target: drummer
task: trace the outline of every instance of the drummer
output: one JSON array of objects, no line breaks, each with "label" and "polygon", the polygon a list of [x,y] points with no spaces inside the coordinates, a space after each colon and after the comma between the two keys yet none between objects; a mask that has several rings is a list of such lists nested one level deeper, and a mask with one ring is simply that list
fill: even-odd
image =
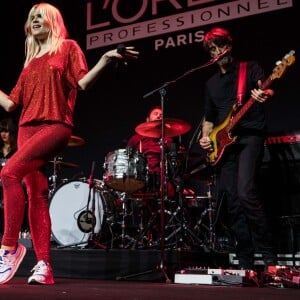
[{"label": "drummer", "polygon": [[[161,137],[149,137],[136,133],[130,137],[127,143],[127,147],[131,148],[135,151],[137,151],[143,154],[147,160],[148,174],[148,180],[146,189],[150,192],[158,192],[160,187],[160,176],[161,168],[160,170],[161,160]],[[156,106],[150,109],[146,117],[146,122],[158,121],[162,119],[162,109],[160,106]],[[165,144],[166,150],[171,149],[175,143],[174,138],[166,136],[165,139]],[[167,193],[168,197],[173,198],[175,195],[175,189],[173,184],[168,183],[167,187]]]}]

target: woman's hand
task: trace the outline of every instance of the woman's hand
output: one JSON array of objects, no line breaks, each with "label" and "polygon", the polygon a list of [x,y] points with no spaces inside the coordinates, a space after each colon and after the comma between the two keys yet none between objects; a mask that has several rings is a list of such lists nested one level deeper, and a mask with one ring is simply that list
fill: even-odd
[{"label": "woman's hand", "polygon": [[136,49],[132,46],[127,46],[123,48],[122,49],[118,48],[111,50],[108,51],[101,57],[109,61],[113,58],[116,58],[124,61],[124,64],[127,64],[127,60],[137,59],[139,55],[139,52],[135,50]]}]

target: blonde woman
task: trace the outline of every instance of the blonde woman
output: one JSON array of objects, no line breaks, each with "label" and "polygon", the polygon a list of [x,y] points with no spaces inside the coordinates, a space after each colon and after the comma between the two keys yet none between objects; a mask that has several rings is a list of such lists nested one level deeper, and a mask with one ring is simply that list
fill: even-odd
[{"label": "blonde woman", "polygon": [[26,253],[26,249],[22,244],[18,244],[18,236],[21,226],[25,204],[25,198],[22,180],[26,186],[28,201],[28,218],[32,240],[37,262],[33,269],[33,273],[28,280],[28,284],[53,284],[54,280],[51,266],[50,251],[51,222],[48,207],[48,182],[47,177],[42,171],[43,166],[66,146],[71,135],[73,126],[73,113],[76,100],[77,90],[86,90],[98,79],[104,69],[113,59],[136,59],[139,53],[132,47],[124,47],[122,53],[116,49],[105,52],[92,69],[88,70],[85,56],[77,43],[73,40],[67,38],[67,31],[60,11],[55,7],[47,3],[40,3],[33,6],[30,10],[25,24],[26,42],[26,55],[24,67],[13,90],[8,95],[0,90],[0,105],[8,112],[13,110],[18,106],[22,106],[18,129],[18,150],[3,168],[1,174],[4,202],[4,232],[1,245],[0,256],[0,283],[5,283],[13,277]]}]

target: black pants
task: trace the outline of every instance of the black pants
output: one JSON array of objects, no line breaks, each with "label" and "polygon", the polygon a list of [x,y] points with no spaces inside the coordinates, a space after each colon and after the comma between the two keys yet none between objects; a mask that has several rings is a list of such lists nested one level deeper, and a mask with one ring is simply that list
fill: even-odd
[{"label": "black pants", "polygon": [[273,249],[271,233],[264,210],[263,202],[259,197],[257,189],[259,170],[263,155],[264,145],[264,138],[260,136],[246,136],[239,139],[236,144],[231,145],[227,148],[221,161],[216,171],[217,175],[217,183],[218,197],[224,196],[228,225],[234,235],[236,243],[236,253],[239,260],[239,264],[241,268],[250,269],[253,267],[254,253],[255,251],[262,254],[265,261],[269,264],[273,264],[275,260],[276,256]]}]

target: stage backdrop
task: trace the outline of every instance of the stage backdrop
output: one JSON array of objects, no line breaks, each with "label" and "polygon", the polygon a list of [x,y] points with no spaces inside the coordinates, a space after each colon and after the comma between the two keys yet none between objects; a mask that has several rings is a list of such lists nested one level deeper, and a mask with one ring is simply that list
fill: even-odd
[{"label": "stage backdrop", "polygon": [[[63,167],[59,175],[63,178],[89,177],[93,162],[95,162],[94,178],[102,180],[104,171],[103,166],[108,153],[125,147],[128,137],[133,134],[136,126],[144,122],[146,113],[152,106],[161,104],[160,88],[167,83],[166,95],[163,99],[165,117],[181,119],[191,124],[191,130],[181,137],[182,146],[193,151],[199,151],[194,139],[198,132],[198,126],[203,117],[203,92],[205,82],[215,70],[216,66],[199,68],[210,59],[202,48],[203,34],[213,26],[221,26],[231,31],[234,38],[234,54],[240,59],[256,59],[264,68],[269,76],[272,72],[276,63],[292,50],[296,51],[296,61],[281,78],[274,81],[275,95],[267,104],[269,131],[269,135],[290,135],[299,137],[300,131],[299,115],[300,107],[299,61],[297,57],[299,52],[299,35],[296,26],[299,22],[300,12],[300,1],[284,0],[238,0],[234,1],[200,0],[164,0],[120,0],[86,1],[75,0],[73,1],[49,1],[62,11],[71,37],[77,40],[86,55],[89,66],[92,67],[104,52],[121,44],[133,46],[140,51],[140,58],[126,66],[113,64],[91,90],[79,93],[75,113],[75,126],[73,134],[84,139],[85,144],[77,147],[69,147],[62,153],[63,161],[78,164],[77,168]],[[24,34],[23,27],[29,10],[35,1],[12,1],[7,3],[1,2],[1,38],[0,75],[1,89],[8,92],[12,89],[22,68],[24,56]],[[297,148],[293,160],[299,160],[299,152]],[[5,118],[8,114],[1,110],[0,117]],[[18,118],[18,110],[9,115]],[[288,193],[289,187],[285,182],[284,188]],[[298,146],[285,143],[290,147]],[[49,163],[50,174],[52,167]]]}]

